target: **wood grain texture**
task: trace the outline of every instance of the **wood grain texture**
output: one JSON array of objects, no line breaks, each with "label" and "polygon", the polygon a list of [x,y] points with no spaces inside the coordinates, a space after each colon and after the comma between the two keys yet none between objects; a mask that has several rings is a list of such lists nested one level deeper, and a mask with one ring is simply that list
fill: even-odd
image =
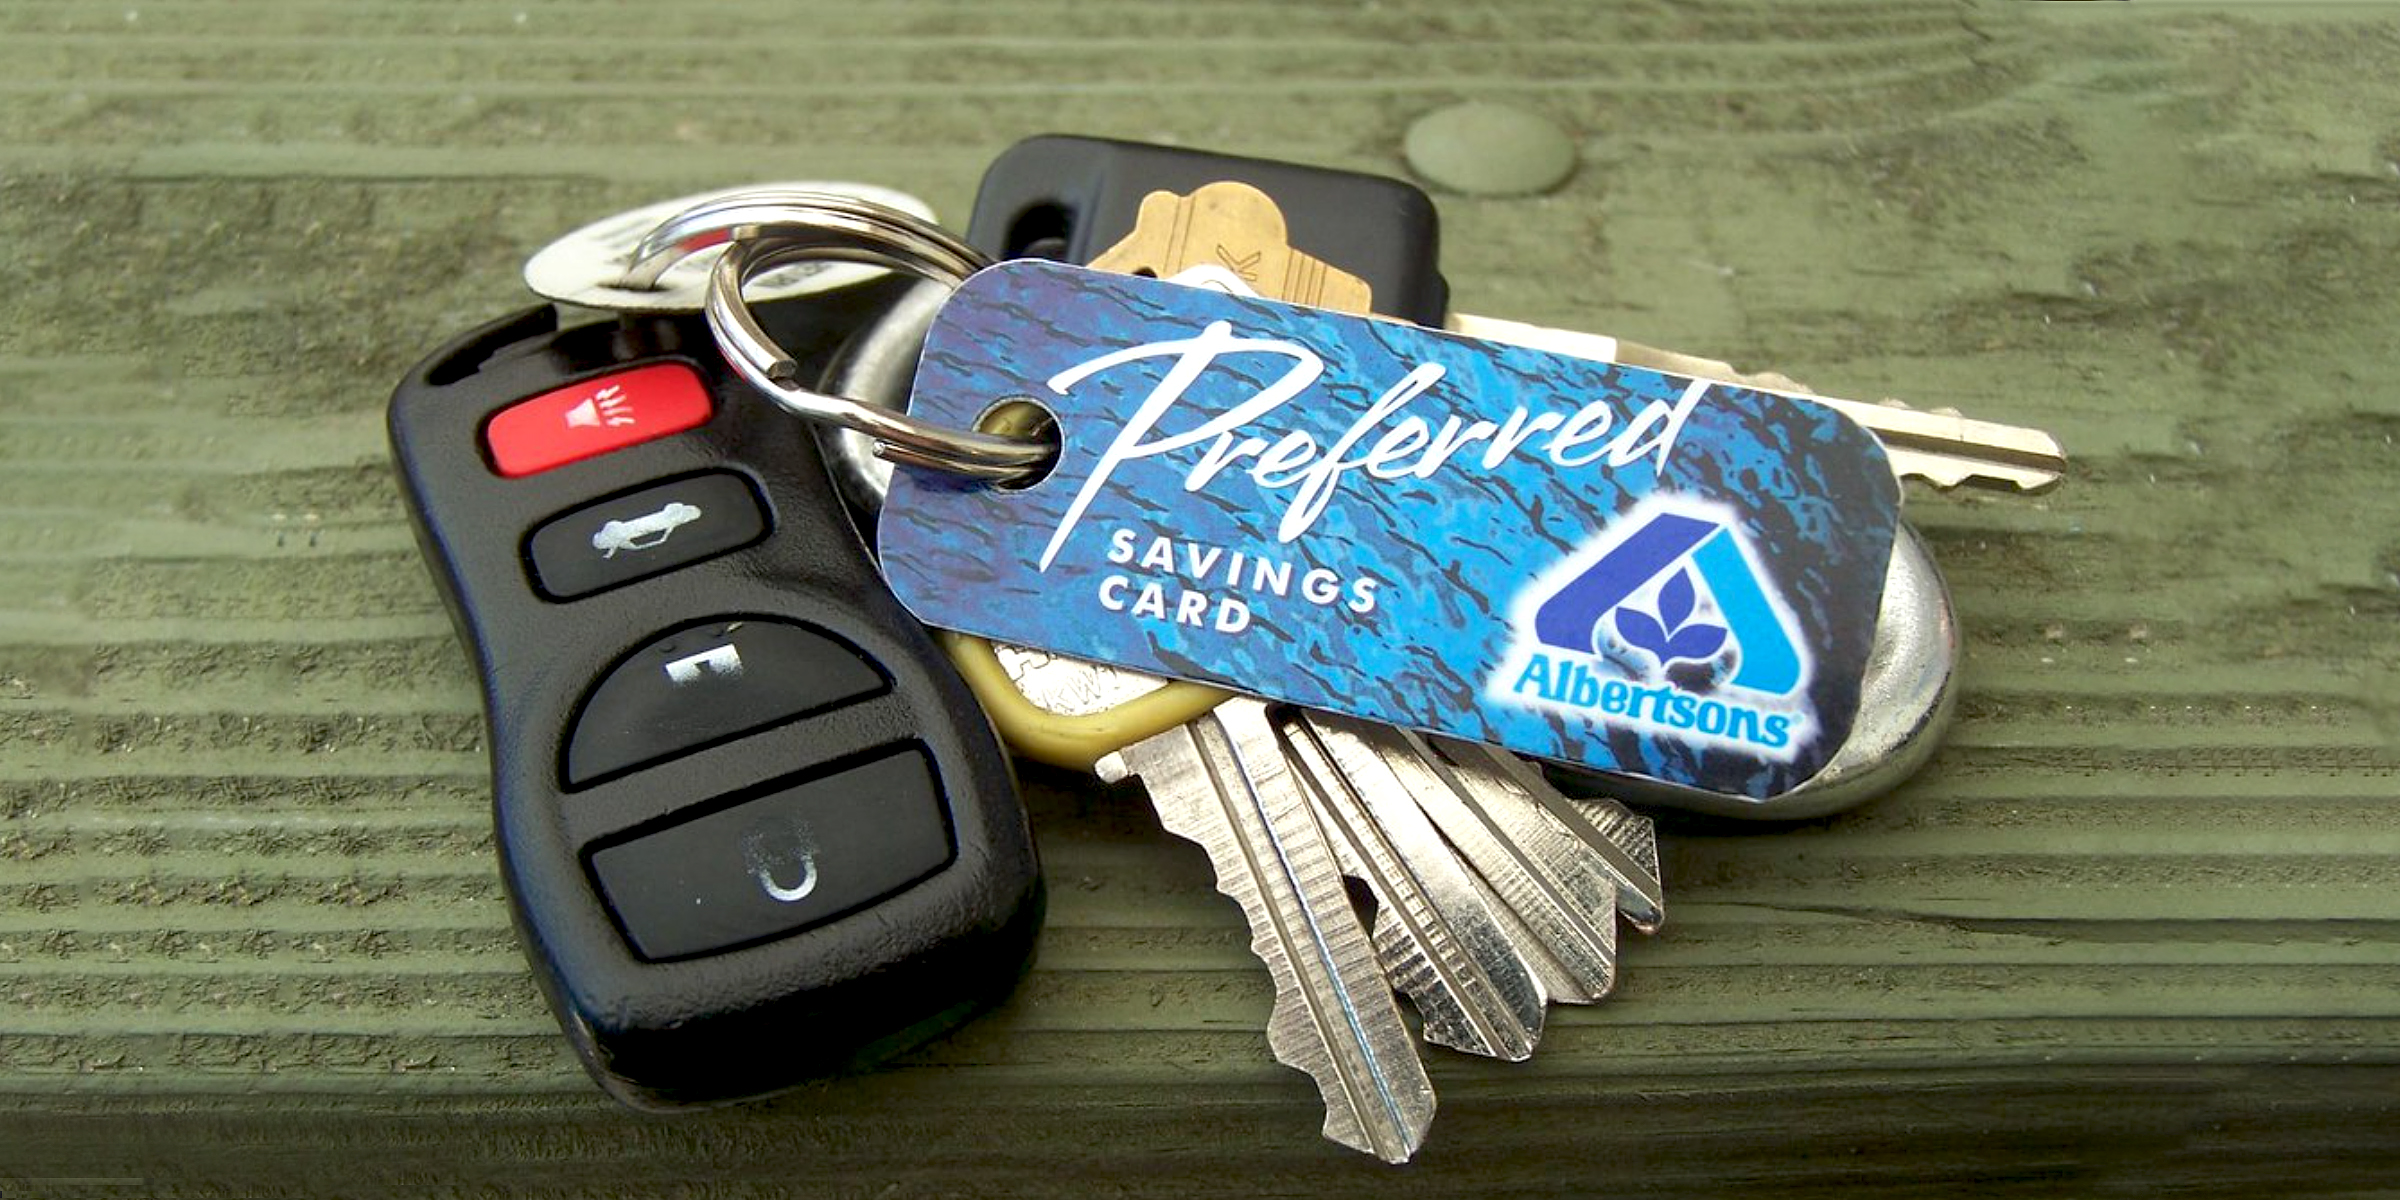
[{"label": "wood grain texture", "polygon": [[[2181,8],[1889,0],[1313,4],[730,0],[681,5],[26,0],[0,7],[0,1193],[17,1196],[1372,1194],[2373,1194],[2400,1180],[2400,410],[2392,330],[2400,328],[2400,12],[2370,4]],[[960,221],[984,162],[1019,137],[1052,130],[1160,140],[1395,174],[1408,121],[1457,99],[1508,100],[1571,129],[1585,161],[1560,193],[1527,201],[1441,197],[1445,267],[1462,310],[1607,332],[2057,432],[2077,466],[2052,497],[1911,496],[1954,592],[1967,640],[1960,719],[1930,767],[1897,793],[1837,818],[1774,831],[1670,821],[1662,835],[1671,924],[1628,945],[1619,996],[1561,1014],[1529,1064],[1432,1057],[1443,1108],[1419,1162],[1395,1172],[1318,1140],[1314,1089],[1265,1054],[1266,981],[1197,851],[1162,835],[1136,795],[1028,775],[1054,897],[1040,965],[1009,1009],[884,1071],[746,1109],[665,1121],[618,1112],[577,1071],[522,966],[496,883],[475,691],[401,517],[379,426],[392,381],[447,332],[519,304],[522,257],[560,230],[654,198],[750,179],[854,177],[908,189]]]}]

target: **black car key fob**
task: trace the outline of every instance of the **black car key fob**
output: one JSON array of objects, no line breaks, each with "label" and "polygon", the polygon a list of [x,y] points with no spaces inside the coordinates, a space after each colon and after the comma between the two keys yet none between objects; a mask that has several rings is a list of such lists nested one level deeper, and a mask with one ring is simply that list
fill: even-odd
[{"label": "black car key fob", "polygon": [[[390,403],[389,432],[415,529],[481,678],[494,780],[497,841],[515,921],[552,1007],[591,1073],[616,1097],[643,1109],[732,1100],[867,1064],[943,1031],[1004,996],[1028,966],[1044,900],[1033,847],[1007,758],[957,673],[886,589],[833,490],[809,429],[733,377],[697,316],[629,316],[566,330],[545,305],[465,333],[410,371]],[[857,290],[761,307],[785,346],[817,354],[888,308],[889,291]]]}]

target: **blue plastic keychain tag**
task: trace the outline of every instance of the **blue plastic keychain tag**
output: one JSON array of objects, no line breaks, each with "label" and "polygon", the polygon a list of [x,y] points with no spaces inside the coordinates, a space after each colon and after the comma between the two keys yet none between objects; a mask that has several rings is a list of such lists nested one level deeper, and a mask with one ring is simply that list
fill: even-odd
[{"label": "blue plastic keychain tag", "polygon": [[1810,779],[1845,741],[1855,716],[1898,516],[1899,488],[1875,438],[1825,406],[1788,396],[1149,279],[1023,260],[977,273],[942,308],[919,365],[911,412],[965,428],[1006,402],[1032,400],[1054,415],[1062,444],[1054,469],[1032,486],[996,485],[925,467],[898,470],[880,526],[882,564],[896,593],[923,622],[1005,642],[1720,792],[1769,798]]}]

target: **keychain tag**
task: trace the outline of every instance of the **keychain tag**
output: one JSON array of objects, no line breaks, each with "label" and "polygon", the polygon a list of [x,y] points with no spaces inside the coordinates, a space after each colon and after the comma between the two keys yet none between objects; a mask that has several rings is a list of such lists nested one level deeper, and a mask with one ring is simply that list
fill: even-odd
[{"label": "keychain tag", "polygon": [[1765,799],[1807,781],[1843,743],[1854,720],[1898,516],[1899,488],[1874,437],[1811,400],[1204,289],[1027,259],[975,274],[940,311],[919,366],[911,413],[963,428],[1013,400],[1049,410],[1062,440],[1055,468],[1033,485],[995,485],[928,468],[899,469],[881,521],[881,562],[897,595],[928,625],[1508,748],[1536,756]]}]

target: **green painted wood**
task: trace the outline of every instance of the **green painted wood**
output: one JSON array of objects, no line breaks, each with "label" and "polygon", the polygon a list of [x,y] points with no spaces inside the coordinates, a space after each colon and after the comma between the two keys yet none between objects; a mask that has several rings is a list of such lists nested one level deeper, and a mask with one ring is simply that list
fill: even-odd
[{"label": "green painted wood", "polygon": [[[2377,5],[1954,4],[1929,0],[1718,0],[1605,6],[1388,0],[1370,9],[1232,0],[1158,7],[1040,0],[652,4],[29,2],[0,6],[0,1195],[25,1196],[1028,1194],[1559,1194],[2374,1193],[2400,1178],[2400,414],[2392,331],[2400,326],[2400,12]],[[1441,196],[1447,270],[1463,310],[1604,331],[1783,371],[1843,395],[1891,395],[2054,430],[2077,458],[2068,485],[2044,499],[1918,492],[1909,503],[1953,586],[1967,639],[1960,721],[1930,767],[1898,793],[1841,817],[1778,831],[1668,824],[1669,928],[1628,942],[1619,996],[1561,1013],[1532,1063],[1431,1059],[1443,1109],[1419,1162],[1396,1172],[1319,1141],[1313,1088],[1265,1054],[1266,981],[1198,852],[1161,834],[1136,796],[1037,771],[1027,777],[1055,895],[1040,965],[1009,1009],[884,1071],[742,1110],[660,1121],[615,1110],[576,1071],[519,961],[493,871],[473,686],[408,536],[382,452],[380,406],[401,370],[452,329],[519,304],[518,262],[553,233],[635,203],[743,179],[855,177],[909,189],[961,220],[983,162],[1019,137],[1051,129],[1160,140],[1399,174],[1410,121],[1464,99],[1526,107],[1570,130],[1584,161],[1560,192],[1528,200]]]}]

